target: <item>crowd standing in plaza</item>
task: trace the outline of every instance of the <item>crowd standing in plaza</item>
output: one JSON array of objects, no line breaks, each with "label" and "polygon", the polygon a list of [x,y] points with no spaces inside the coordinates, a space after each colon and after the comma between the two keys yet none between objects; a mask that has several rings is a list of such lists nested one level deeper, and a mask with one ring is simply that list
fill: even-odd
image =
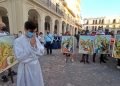
[{"label": "crowd standing in plaza", "polygon": [[[61,36],[56,35],[58,34],[51,34],[48,30],[46,35],[45,33],[45,37],[42,32],[36,32],[37,27],[36,26],[32,21],[27,21],[24,26],[25,34],[22,33],[22,31],[19,31],[14,42],[14,51],[16,59],[19,61],[17,80],[17,86],[44,86],[44,82],[43,80],[42,73],[40,65],[38,58],[42,56],[40,55],[44,55],[44,51],[46,48],[47,54],[47,55],[51,55],[53,53],[52,49],[60,49],[61,47],[61,42],[62,36],[72,36],[69,31],[67,31]],[[111,35],[110,49],[112,50],[115,42],[115,34],[112,32],[106,31],[104,32],[101,27],[98,31],[92,31],[92,32],[87,29],[86,30],[78,31],[78,33],[73,36],[77,39],[77,44],[76,48],[79,48],[79,40],[81,35],[91,36],[100,35]],[[106,63],[108,59],[108,57],[112,57],[112,54],[100,54],[100,63]],[[89,58],[90,55],[88,54],[82,54],[82,56],[80,62],[88,63],[88,64],[90,63]],[[2,31],[5,25],[4,24],[0,24],[0,36],[4,36],[9,34],[4,31]],[[92,59],[94,63],[96,62],[96,58],[97,52],[96,50],[93,54],[93,55]],[[68,58],[74,54],[68,53],[64,53],[63,51],[63,55],[64,55]],[[120,68],[120,59],[117,59],[117,68]],[[7,81],[7,78],[3,73],[4,77],[3,75],[2,79]],[[120,31],[118,31],[117,34],[120,34]],[[16,74],[13,70],[13,74],[15,74],[16,76]],[[73,60],[72,61],[73,63]]]}]

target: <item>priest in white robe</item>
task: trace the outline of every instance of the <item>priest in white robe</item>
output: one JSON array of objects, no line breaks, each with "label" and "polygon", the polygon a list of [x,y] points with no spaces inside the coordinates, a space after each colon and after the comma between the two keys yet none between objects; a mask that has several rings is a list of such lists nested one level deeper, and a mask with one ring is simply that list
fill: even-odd
[{"label": "priest in white robe", "polygon": [[34,23],[30,21],[27,21],[25,24],[25,35],[23,35],[15,40],[14,45],[14,50],[16,58],[19,62],[18,71],[17,82],[17,86],[44,86],[43,78],[41,69],[40,65],[39,60],[38,60],[40,56],[44,54],[44,48],[37,38],[34,36],[36,27]]}]

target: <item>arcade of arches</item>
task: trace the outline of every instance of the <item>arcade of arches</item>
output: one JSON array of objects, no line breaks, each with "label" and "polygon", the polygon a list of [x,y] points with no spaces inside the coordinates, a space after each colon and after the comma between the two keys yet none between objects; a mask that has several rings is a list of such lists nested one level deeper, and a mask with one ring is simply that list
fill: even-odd
[{"label": "arcade of arches", "polygon": [[[2,3],[0,3],[0,22],[1,22],[5,23],[7,27],[7,31],[11,33],[12,34],[16,34],[20,31],[24,32],[24,22],[28,20],[32,21],[37,25],[37,29],[39,32],[43,32],[43,34],[46,34],[47,31],[49,31],[54,34],[63,34],[67,31],[68,31],[73,35],[78,32],[78,28],[79,28],[78,26],[72,23],[71,23],[60,16],[56,16],[55,14],[51,13],[45,9],[43,9],[38,6],[37,6],[31,2],[28,2],[32,4],[22,3],[25,5],[24,9],[18,9],[21,8],[17,6],[22,6],[22,4],[20,5],[14,5],[17,7],[12,6],[12,4],[11,3],[7,3],[7,1]],[[35,6],[36,8],[35,10],[34,8]],[[21,0],[21,4],[22,2],[22,0]],[[17,12],[16,10],[17,8]],[[17,3],[17,0],[16,1]],[[19,1],[20,3],[20,0]],[[32,6],[33,4],[33,7]],[[12,7],[9,7],[10,6]]]}]

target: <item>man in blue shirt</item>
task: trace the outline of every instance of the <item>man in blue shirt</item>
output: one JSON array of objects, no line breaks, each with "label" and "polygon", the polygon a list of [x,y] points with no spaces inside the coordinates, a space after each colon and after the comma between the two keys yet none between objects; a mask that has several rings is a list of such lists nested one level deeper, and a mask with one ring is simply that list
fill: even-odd
[{"label": "man in blue shirt", "polygon": [[52,54],[52,48],[53,40],[54,38],[52,34],[49,33],[51,32],[47,32],[47,35],[45,37],[45,43],[47,50],[47,54]]}]

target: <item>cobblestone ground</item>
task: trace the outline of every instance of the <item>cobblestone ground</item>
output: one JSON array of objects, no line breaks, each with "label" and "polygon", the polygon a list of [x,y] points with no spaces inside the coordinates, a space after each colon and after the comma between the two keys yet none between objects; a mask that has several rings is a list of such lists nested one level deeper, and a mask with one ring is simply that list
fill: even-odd
[{"label": "cobblestone ground", "polygon": [[[90,56],[90,64],[88,64],[80,63],[79,60],[81,56],[82,55],[75,55],[77,56],[77,60],[76,61],[72,63],[69,60],[67,64],[65,61],[65,56],[63,56],[60,52],[60,50],[54,50],[53,53],[53,55],[46,55],[40,58],[41,67],[42,67],[43,74],[45,85],[46,86],[120,86],[120,70],[116,69],[116,63],[115,59],[109,58],[109,61],[106,63],[100,64],[99,61],[98,57],[96,63],[92,63],[91,59],[93,59]],[[12,85],[11,82],[5,83],[0,82],[0,86],[15,86],[17,85],[15,84]],[[16,77],[14,77],[15,83],[16,81]],[[16,67],[13,69],[17,69],[17,65]]]}]

